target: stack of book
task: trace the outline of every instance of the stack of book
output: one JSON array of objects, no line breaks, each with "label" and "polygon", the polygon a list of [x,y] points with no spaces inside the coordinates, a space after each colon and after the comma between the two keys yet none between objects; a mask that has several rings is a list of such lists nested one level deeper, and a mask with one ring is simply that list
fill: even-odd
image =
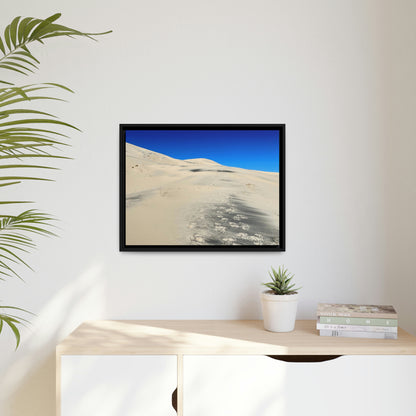
[{"label": "stack of book", "polygon": [[321,336],[361,338],[397,339],[398,327],[398,316],[393,306],[387,305],[366,305],[344,304],[337,304],[319,303],[317,311],[317,328]]}]

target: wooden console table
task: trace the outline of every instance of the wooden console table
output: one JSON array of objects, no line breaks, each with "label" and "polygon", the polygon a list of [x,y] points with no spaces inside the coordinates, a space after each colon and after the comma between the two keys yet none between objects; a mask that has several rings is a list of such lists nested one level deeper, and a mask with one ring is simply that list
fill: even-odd
[{"label": "wooden console table", "polygon": [[[416,338],[399,328],[398,340],[390,340],[320,337],[315,327],[316,321],[297,321],[295,331],[288,333],[272,333],[264,330],[262,321],[234,321],[184,320],[180,321],[93,321],[82,324],[56,347],[57,416],[122,416],[139,415],[149,406],[156,406],[148,415],[211,416],[238,415],[268,416],[274,414],[291,415],[310,408],[310,404],[293,403],[292,397],[315,398],[317,407],[316,414],[326,415],[325,408],[342,399],[351,404],[351,399],[339,393],[348,388],[362,411],[354,414],[387,414],[414,415],[416,410],[407,410],[406,393],[407,384],[416,385]],[[389,395],[393,403],[380,406],[366,402],[364,388]],[[347,414],[353,409],[344,403],[337,411],[339,415]],[[401,400],[404,409],[397,410],[397,400]],[[321,400],[315,397],[322,391]]]}]

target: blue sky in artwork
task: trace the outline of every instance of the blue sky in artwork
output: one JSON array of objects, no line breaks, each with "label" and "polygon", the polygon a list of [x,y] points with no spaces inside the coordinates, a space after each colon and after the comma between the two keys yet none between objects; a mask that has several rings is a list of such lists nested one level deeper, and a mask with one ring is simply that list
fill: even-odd
[{"label": "blue sky in artwork", "polygon": [[226,166],[271,172],[279,172],[279,130],[274,130],[126,130],[126,142],[141,147],[178,159],[206,158]]}]

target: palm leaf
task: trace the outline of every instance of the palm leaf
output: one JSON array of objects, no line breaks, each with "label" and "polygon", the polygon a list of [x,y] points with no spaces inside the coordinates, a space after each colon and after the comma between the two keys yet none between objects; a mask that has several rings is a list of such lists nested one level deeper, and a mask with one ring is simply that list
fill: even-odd
[{"label": "palm leaf", "polygon": [[[0,188],[4,188],[29,180],[51,180],[40,175],[21,175],[20,170],[30,169],[43,172],[56,168],[52,166],[46,166],[42,163],[45,157],[50,161],[69,158],[56,153],[64,146],[69,146],[66,142],[68,136],[63,132],[69,129],[80,130],[72,124],[59,120],[53,114],[30,108],[39,101],[65,101],[49,93],[59,90],[72,93],[68,87],[55,83],[31,84],[18,87],[7,81],[0,80],[0,170]],[[40,42],[53,37],[84,37],[95,40],[95,36],[111,32],[95,33],[86,33],[56,23],[62,14],[57,13],[45,19],[15,17],[0,36],[0,69],[26,75],[35,71],[40,63],[29,49],[32,42]],[[0,215],[0,281],[13,276],[20,278],[17,268],[23,266],[30,268],[24,257],[36,247],[34,237],[38,235],[47,236],[56,235],[51,231],[54,218],[49,215],[33,210],[27,210],[17,215]],[[27,312],[22,309],[9,306],[0,307],[0,334],[7,325],[16,337],[16,349],[20,342],[20,325],[24,325],[27,320],[19,316],[19,312]],[[1,200],[0,205],[25,204],[31,201]],[[29,161],[34,158],[38,163]],[[11,169],[11,174],[6,173]]]},{"label": "palm leaf", "polygon": [[9,310],[27,313],[31,314],[31,313],[21,308],[9,306],[0,306],[0,334],[4,327],[4,323],[6,323],[14,334],[16,341],[16,350],[20,343],[21,338],[20,331],[17,325],[24,325],[29,324],[28,320],[17,315],[9,313]]},{"label": "palm leaf", "polygon": [[36,246],[34,241],[31,236],[35,234],[47,236],[52,236],[56,235],[50,229],[52,226],[50,222],[54,220],[50,215],[39,212],[35,210],[27,210],[16,216],[6,215],[0,216],[0,257],[3,256],[3,264],[0,263],[0,269],[7,277],[15,276],[20,277],[13,265],[20,264],[30,268],[28,265],[16,252],[28,252],[28,249],[32,249]]},{"label": "palm leaf", "polygon": [[[78,128],[68,123],[58,120],[53,114],[33,109],[23,108],[9,108],[11,104],[30,102],[33,98],[42,99],[51,99],[55,97],[37,95],[38,90],[53,89],[60,89],[71,92],[71,90],[63,85],[50,83],[39,85],[28,85],[21,87],[0,88],[0,108],[0,120],[6,120],[0,123],[0,160],[14,158],[19,159],[37,157],[56,159],[67,158],[56,154],[56,146],[68,145],[61,140],[67,136],[55,128],[61,127],[79,130]],[[0,176],[0,186],[11,186],[27,180],[50,180],[41,176],[6,176]],[[55,168],[38,164],[23,164],[6,164],[0,165],[0,169],[33,168],[45,170]],[[26,115],[36,115],[36,118],[25,118]],[[50,125],[52,129],[43,127]]]},{"label": "palm leaf", "polygon": [[30,43],[35,42],[43,43],[45,39],[64,36],[69,37],[84,37],[95,40],[95,36],[111,33],[111,31],[96,33],[88,33],[55,23],[61,16],[59,12],[45,19],[37,19],[30,17],[22,18],[18,15],[5,29],[3,39],[0,35],[0,50],[4,56],[0,58],[0,68],[16,72],[27,75],[38,68],[39,61],[33,56],[28,47]]}]

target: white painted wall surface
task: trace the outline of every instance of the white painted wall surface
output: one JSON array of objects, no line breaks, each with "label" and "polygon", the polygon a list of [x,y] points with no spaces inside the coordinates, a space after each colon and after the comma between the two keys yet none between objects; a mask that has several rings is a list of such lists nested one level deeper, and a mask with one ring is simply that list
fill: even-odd
[{"label": "white painted wall surface", "polygon": [[[18,83],[52,81],[64,83],[77,91],[66,103],[47,108],[80,127],[84,133],[74,134],[69,154],[76,160],[61,163],[63,170],[55,175],[56,183],[26,185],[14,191],[39,202],[37,206],[60,217],[61,238],[40,241],[40,250],[29,258],[37,273],[25,272],[26,284],[10,280],[1,286],[0,301],[36,312],[32,327],[24,332],[22,347],[14,353],[12,335],[0,335],[0,412],[2,416],[52,416],[54,412],[54,346],[83,320],[107,318],[142,319],[222,319],[261,318],[258,293],[271,265],[285,264],[295,275],[302,288],[298,318],[313,318],[318,301],[396,304],[402,326],[416,334],[414,300],[413,243],[416,232],[414,217],[416,212],[414,119],[416,58],[415,3],[410,0],[390,1],[366,0],[355,1],[245,0],[160,0],[80,1],[25,0],[1,5],[0,24],[1,29],[17,15],[43,17],[62,11],[61,23],[88,31],[114,30],[113,34],[100,38],[98,43],[86,40],[53,39],[44,47],[35,47],[42,69],[30,79],[15,78]],[[118,253],[118,123],[287,123],[287,251],[283,253]]]}]

